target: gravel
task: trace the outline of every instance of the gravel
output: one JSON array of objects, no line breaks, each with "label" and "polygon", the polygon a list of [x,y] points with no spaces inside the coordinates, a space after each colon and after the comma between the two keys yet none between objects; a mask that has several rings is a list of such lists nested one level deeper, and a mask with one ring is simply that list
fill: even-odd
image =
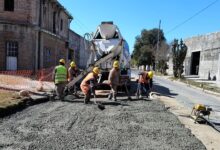
[{"label": "gravel", "polygon": [[102,111],[98,109],[97,105],[90,104],[88,105],[84,105],[81,100],[73,102],[64,102],[56,101],[32,106],[22,111],[8,117],[0,119],[0,149],[42,149],[46,150],[61,149],[154,149],[158,150],[163,149],[201,149],[199,150],[206,149],[202,143],[192,135],[190,130],[185,128],[174,115],[167,111],[163,104],[156,100],[151,101],[139,100],[128,101],[122,96],[117,103],[111,102],[103,98],[101,99],[106,101],[105,105],[106,109]]}]

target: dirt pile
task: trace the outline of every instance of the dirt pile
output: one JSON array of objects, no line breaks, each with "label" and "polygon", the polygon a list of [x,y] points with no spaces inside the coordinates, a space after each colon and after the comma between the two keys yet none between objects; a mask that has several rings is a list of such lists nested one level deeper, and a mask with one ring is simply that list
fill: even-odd
[{"label": "dirt pile", "polygon": [[69,102],[50,102],[30,107],[23,111],[6,118],[0,120],[0,148],[7,149],[158,149],[205,149],[204,145],[191,134],[190,130],[186,129],[178,120],[175,116],[166,110],[163,104],[158,101],[148,101],[138,100],[130,101],[122,100],[116,103],[110,102],[105,102],[106,110],[101,111],[94,105],[84,105],[80,100],[71,103]]}]

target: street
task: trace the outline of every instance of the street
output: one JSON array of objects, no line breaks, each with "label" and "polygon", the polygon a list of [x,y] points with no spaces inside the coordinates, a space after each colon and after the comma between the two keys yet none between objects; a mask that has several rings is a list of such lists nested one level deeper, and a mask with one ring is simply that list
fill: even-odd
[{"label": "street", "polygon": [[213,110],[213,114],[212,112],[210,118],[214,121],[219,123],[220,121],[220,98],[216,96],[209,94],[206,93],[201,90],[190,87],[185,84],[170,81],[161,77],[154,77],[154,83],[156,91],[167,96],[175,98],[176,100],[180,102],[187,107],[191,108],[196,104],[203,104],[212,108]]},{"label": "street", "polygon": [[[205,146],[192,134],[190,130],[180,123],[176,116],[169,112],[159,100],[137,100],[134,96],[132,101],[128,100],[126,96],[120,95],[117,102],[108,101],[106,97],[99,97],[97,101],[102,101],[106,108],[102,112],[96,105],[92,104],[87,105],[83,104],[83,99],[72,99],[70,95],[65,102],[57,101],[51,101],[41,104],[29,107],[22,111],[7,117],[0,119],[0,149],[7,149],[68,149],[158,149],[205,149]],[[137,86],[134,82],[131,86]],[[136,87],[132,87],[134,90]]]}]

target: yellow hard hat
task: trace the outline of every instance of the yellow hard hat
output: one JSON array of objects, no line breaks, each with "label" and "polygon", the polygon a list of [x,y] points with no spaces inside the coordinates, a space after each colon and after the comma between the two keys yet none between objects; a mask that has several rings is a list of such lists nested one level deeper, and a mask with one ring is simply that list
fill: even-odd
[{"label": "yellow hard hat", "polygon": [[205,111],[206,109],[206,107],[202,104],[195,104],[195,106],[193,108],[198,111]]},{"label": "yellow hard hat", "polygon": [[71,67],[76,67],[76,65],[74,61],[73,60],[70,64]]},{"label": "yellow hard hat", "polygon": [[60,59],[59,62],[65,64],[65,60],[64,59]]},{"label": "yellow hard hat", "polygon": [[150,71],[149,70],[148,75],[152,80],[153,76],[153,73],[154,72]]},{"label": "yellow hard hat", "polygon": [[94,67],[93,70],[93,71],[95,74],[99,74],[100,73],[100,69],[98,67]]},{"label": "yellow hard hat", "polygon": [[115,68],[119,68],[119,61],[114,61],[113,66]]}]

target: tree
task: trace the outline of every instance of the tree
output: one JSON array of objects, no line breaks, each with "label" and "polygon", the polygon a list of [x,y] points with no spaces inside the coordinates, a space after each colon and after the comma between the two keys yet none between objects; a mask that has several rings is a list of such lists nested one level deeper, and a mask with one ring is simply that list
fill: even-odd
[{"label": "tree", "polygon": [[185,59],[187,51],[187,47],[183,42],[181,38],[180,43],[179,43],[177,39],[174,39],[173,45],[172,45],[173,61],[173,71],[174,77],[182,78],[181,77],[181,76],[183,72],[183,67],[184,69],[183,63]]},{"label": "tree", "polygon": [[[161,54],[164,54],[160,51],[165,47],[166,44],[167,46],[163,31],[156,28],[155,29],[147,30],[145,29],[141,31],[141,35],[137,36],[136,39],[134,47],[134,50],[132,54],[133,58],[132,56],[133,62],[137,63],[134,65],[139,65],[137,66],[144,65],[151,65],[155,64],[155,60],[156,58],[160,58],[162,57]],[[156,48],[158,40],[158,29],[159,31],[159,47],[161,48],[157,51],[156,52]],[[160,55],[160,57],[156,57]]]}]

